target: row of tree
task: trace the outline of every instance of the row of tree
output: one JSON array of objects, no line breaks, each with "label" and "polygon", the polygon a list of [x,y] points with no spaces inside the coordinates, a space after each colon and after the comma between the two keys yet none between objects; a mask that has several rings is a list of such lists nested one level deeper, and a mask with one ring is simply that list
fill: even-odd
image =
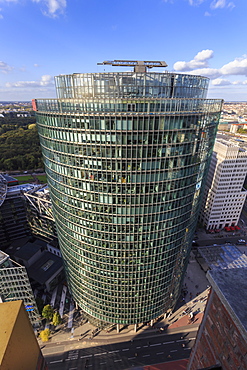
[{"label": "row of tree", "polygon": [[[62,320],[60,315],[56,310],[55,312],[52,306],[48,304],[49,305],[44,306],[42,312],[42,317],[44,318],[50,323],[54,326],[57,326],[61,324],[62,322]],[[43,342],[45,342],[49,340],[50,333],[50,329],[47,328],[40,332],[40,337]]]}]

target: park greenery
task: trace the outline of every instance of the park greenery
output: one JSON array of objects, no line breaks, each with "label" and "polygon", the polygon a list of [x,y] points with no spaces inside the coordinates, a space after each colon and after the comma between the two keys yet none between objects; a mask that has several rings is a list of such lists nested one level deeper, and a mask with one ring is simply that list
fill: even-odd
[{"label": "park greenery", "polygon": [[5,117],[0,117],[0,171],[32,170],[40,168],[43,168],[43,164],[37,128],[35,121],[35,117],[15,117],[7,116]]}]

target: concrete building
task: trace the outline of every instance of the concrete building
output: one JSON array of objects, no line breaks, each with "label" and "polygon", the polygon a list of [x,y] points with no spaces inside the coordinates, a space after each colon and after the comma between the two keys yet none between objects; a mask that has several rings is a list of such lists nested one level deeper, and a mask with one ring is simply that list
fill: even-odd
[{"label": "concrete building", "polygon": [[29,321],[28,316],[22,301],[17,301],[0,303],[0,326],[1,330],[0,341],[0,366],[1,370],[48,370],[43,356],[39,346],[32,327]]},{"label": "concrete building", "polygon": [[234,226],[238,224],[240,215],[245,201],[247,192],[244,186],[247,170],[247,143],[238,139],[219,134],[217,136],[211,161],[205,189],[199,218],[207,230],[208,229],[221,229],[230,226]]},{"label": "concrete building", "polygon": [[209,369],[213,369],[217,366],[218,369],[227,370],[243,370],[247,369],[247,317],[246,313],[247,301],[247,283],[246,279],[247,271],[247,266],[239,268],[215,269],[207,273],[207,278],[212,286],[205,311],[203,320],[199,329],[194,347],[193,346],[187,370]]},{"label": "concrete building", "polygon": [[222,100],[206,100],[208,79],[204,77],[171,73],[150,73],[147,68],[167,66],[164,62],[113,61],[102,63],[117,66],[135,67],[133,72],[122,72],[62,75],[55,78],[58,99],[33,100],[50,193],[60,246],[65,265],[69,288],[76,303],[90,316],[105,323],[135,324],[152,320],[175,306],[180,293],[182,281],[187,266],[192,240],[196,225],[204,177],[212,151],[221,109]]},{"label": "concrete building", "polygon": [[40,316],[38,312],[37,306],[25,267],[21,266],[16,262],[10,259],[8,255],[0,250],[0,302],[8,302],[13,301],[22,300],[25,306],[28,311],[29,318],[32,325],[36,326],[40,326]]}]

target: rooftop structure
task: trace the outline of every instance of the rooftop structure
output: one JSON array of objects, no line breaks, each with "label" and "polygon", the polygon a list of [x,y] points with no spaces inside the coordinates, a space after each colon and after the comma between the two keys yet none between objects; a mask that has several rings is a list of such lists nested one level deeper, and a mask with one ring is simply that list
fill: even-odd
[{"label": "rooftop structure", "polygon": [[166,62],[162,61],[138,61],[120,60],[116,60],[112,61],[105,61],[101,63],[97,63],[98,65],[102,65],[121,66],[125,66],[123,67],[129,66],[134,67],[134,72],[146,72],[147,70],[147,68],[160,67],[167,67],[167,66]]},{"label": "rooftop structure", "polygon": [[[74,300],[88,315],[105,323],[134,324],[149,321],[174,307],[179,295],[190,252],[190,248],[197,220],[201,190],[215,138],[222,100],[206,100],[208,79],[204,77],[171,73],[153,73],[146,71],[146,66],[156,67],[156,62],[126,62],[144,70],[140,71],[62,75],[55,78],[58,99],[38,99],[33,102],[36,112],[38,128],[61,251],[64,261],[68,284]],[[124,61],[116,61],[111,64],[125,65]]]},{"label": "rooftop structure", "polygon": [[197,248],[196,253],[198,262],[200,263],[204,270],[226,269],[247,267],[247,256],[240,251],[236,246],[228,244],[223,245],[202,247]]}]

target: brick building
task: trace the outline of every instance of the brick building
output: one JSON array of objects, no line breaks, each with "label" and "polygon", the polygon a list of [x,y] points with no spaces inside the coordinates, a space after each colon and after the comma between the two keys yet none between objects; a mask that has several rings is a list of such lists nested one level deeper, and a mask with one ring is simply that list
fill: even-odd
[{"label": "brick building", "polygon": [[195,370],[217,366],[217,368],[225,370],[242,370],[247,369],[247,316],[246,312],[247,302],[247,267],[219,270],[211,270],[207,275],[209,281],[212,287],[201,326],[198,332],[196,341],[192,350],[188,366],[188,370]]}]

